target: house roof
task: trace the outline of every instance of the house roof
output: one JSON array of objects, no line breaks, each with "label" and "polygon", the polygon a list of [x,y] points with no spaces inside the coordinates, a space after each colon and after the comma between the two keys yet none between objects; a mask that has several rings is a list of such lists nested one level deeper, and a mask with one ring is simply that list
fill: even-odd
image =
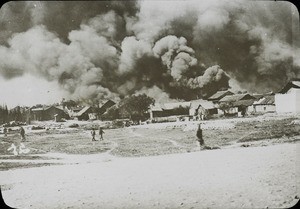
[{"label": "house roof", "polygon": [[201,99],[197,99],[199,100],[192,100],[191,103],[190,108],[198,108],[200,104],[203,108],[208,109],[214,109],[215,107],[214,103],[213,102]]},{"label": "house roof", "polygon": [[19,109],[22,110],[27,110],[31,108],[24,106],[17,106],[9,110],[11,111]]},{"label": "house roof", "polygon": [[241,100],[254,99],[256,98],[247,93],[243,94],[240,94],[228,95],[224,97],[219,101],[221,102],[235,102]]},{"label": "house roof", "polygon": [[198,108],[199,104],[200,105],[206,109],[214,109],[215,107],[213,103],[213,102],[201,99],[197,99],[199,100],[195,100],[184,102],[166,103],[157,103],[154,105],[153,105],[150,107],[151,111],[159,111],[175,109],[180,107],[180,106],[184,108]]},{"label": "house roof", "polygon": [[176,102],[172,103],[156,103],[150,107],[151,111],[157,111],[170,110],[175,109],[181,107],[185,108],[189,108],[191,103],[192,102]]},{"label": "house roof", "polygon": [[69,108],[73,111],[74,111],[78,112],[84,108],[85,107],[73,107]]},{"label": "house roof", "polygon": [[51,105],[53,106],[47,106],[36,108],[32,108],[31,111],[35,112],[42,111],[46,111],[50,109],[51,108],[56,108],[57,109],[65,112],[66,111],[62,108],[64,107],[59,106],[55,106]]},{"label": "house roof", "polygon": [[190,102],[176,102],[174,103],[166,103],[162,104],[162,109],[167,110],[176,109],[174,108],[179,108],[180,106],[185,108],[186,107],[190,107]]},{"label": "house roof", "polygon": [[45,109],[42,107],[38,108],[34,108],[30,110],[34,112],[39,111],[43,111]]},{"label": "house roof", "polygon": [[267,95],[269,96],[265,96],[258,101],[254,102],[253,106],[254,105],[274,105],[275,103],[275,96],[273,95]]},{"label": "house roof", "polygon": [[260,99],[265,95],[261,94],[252,94],[253,97],[255,97],[255,99]]},{"label": "house roof", "polygon": [[223,91],[218,91],[207,99],[210,100],[217,100],[222,98],[227,95],[232,95],[233,93],[231,91],[227,90]]},{"label": "house roof", "polygon": [[56,108],[64,111],[66,110],[62,107],[64,106],[58,105],[60,106],[55,106]]},{"label": "house roof", "polygon": [[254,105],[252,104],[256,101],[253,99],[249,99],[247,100],[241,100],[233,102],[233,106],[249,106]]},{"label": "house roof", "polygon": [[31,107],[31,111],[44,111],[44,110],[49,108],[52,106],[44,105],[43,106],[35,107]]},{"label": "house roof", "polygon": [[43,108],[43,110],[47,110],[51,108],[54,108],[64,111],[63,107],[61,106],[55,106],[51,105],[53,106],[48,106]]},{"label": "house roof", "polygon": [[288,92],[291,88],[295,88],[299,89],[300,87],[300,81],[296,80],[295,81],[291,81],[286,84],[286,85],[278,92],[282,94]]},{"label": "house roof", "polygon": [[160,103],[156,103],[158,104],[153,105],[150,107],[151,111],[163,111],[163,110]]},{"label": "house roof", "polygon": [[110,100],[106,100],[104,101],[100,103],[99,102],[99,107],[102,108],[106,109],[116,104],[114,101]]},{"label": "house roof", "polygon": [[75,114],[75,116],[80,116],[85,113],[85,112],[91,108],[90,106],[85,106],[85,107]]}]

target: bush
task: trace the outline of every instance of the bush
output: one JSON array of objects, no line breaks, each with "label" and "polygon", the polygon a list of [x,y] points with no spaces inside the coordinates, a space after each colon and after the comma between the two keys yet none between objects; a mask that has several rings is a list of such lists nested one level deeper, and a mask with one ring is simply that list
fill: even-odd
[{"label": "bush", "polygon": [[41,126],[40,126],[33,126],[32,125],[31,130],[40,130],[45,128]]},{"label": "bush", "polygon": [[68,127],[72,128],[76,128],[80,126],[76,123],[72,123],[74,124],[70,124]]}]

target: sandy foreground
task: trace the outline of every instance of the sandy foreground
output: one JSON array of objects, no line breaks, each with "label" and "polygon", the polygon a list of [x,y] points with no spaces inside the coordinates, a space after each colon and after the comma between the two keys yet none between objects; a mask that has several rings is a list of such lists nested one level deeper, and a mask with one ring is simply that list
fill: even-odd
[{"label": "sandy foreground", "polygon": [[65,158],[69,163],[62,165],[49,166],[5,171],[0,171],[0,177],[3,198],[7,205],[16,208],[129,208],[222,208],[285,208],[293,206],[299,200],[300,192],[300,143],[282,144],[260,147],[232,148],[217,150],[207,150],[190,153],[149,157],[129,158],[119,158],[106,154],[101,154],[86,156],[80,156]]}]

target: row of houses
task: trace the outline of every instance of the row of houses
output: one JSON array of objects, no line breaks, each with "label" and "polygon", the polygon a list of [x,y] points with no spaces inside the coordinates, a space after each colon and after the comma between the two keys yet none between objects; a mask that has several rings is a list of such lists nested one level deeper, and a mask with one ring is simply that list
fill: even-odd
[{"label": "row of houses", "polygon": [[[235,94],[229,90],[216,92],[215,94],[205,100],[201,99],[189,101],[169,103],[156,103],[149,108],[149,116],[151,120],[172,116],[185,116],[186,118],[201,119],[205,119],[212,116],[219,115],[232,115],[243,116],[253,114],[272,112],[276,112],[280,113],[287,112],[300,112],[300,81],[291,81],[276,94],[272,92],[265,94],[253,94],[245,93]],[[59,121],[63,118],[67,119],[88,120],[98,119],[106,110],[115,105],[115,101],[110,100],[104,101],[97,107],[88,106],[74,107],[69,107],[60,105],[56,105],[30,108],[30,116],[31,120],[52,120]]]},{"label": "row of houses", "polygon": [[232,115],[243,116],[253,114],[261,114],[271,112],[283,113],[288,112],[300,113],[300,81],[291,81],[280,91],[276,94],[272,92],[264,94],[253,94],[245,93],[235,94],[229,90],[217,92],[206,100],[200,99],[187,102],[182,102],[158,104],[151,106],[149,111],[151,120],[155,120],[161,117],[167,117],[173,115],[178,115],[185,116],[196,119],[204,119],[211,116],[218,115]]},{"label": "row of houses", "polygon": [[103,102],[99,107],[87,106],[83,106],[69,107],[60,105],[56,105],[37,107],[30,108],[30,119],[36,121],[40,121],[51,120],[60,121],[63,119],[90,120],[88,119],[93,120],[97,119],[109,108],[115,104],[116,103],[111,100],[110,100]]}]

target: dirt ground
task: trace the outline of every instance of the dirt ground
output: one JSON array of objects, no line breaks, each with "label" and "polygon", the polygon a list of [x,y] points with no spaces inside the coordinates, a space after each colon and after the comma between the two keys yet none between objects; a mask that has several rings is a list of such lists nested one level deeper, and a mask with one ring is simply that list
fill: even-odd
[{"label": "dirt ground", "polygon": [[187,208],[289,208],[298,201],[300,196],[300,166],[299,155],[300,147],[299,116],[271,116],[237,119],[228,119],[203,121],[202,126],[206,144],[210,146],[217,146],[221,149],[211,150],[200,150],[195,137],[195,131],[199,122],[184,122],[160,124],[152,124],[121,129],[105,129],[104,141],[91,142],[90,130],[81,127],[74,129],[63,128],[56,129],[31,131],[27,128],[27,141],[24,145],[30,149],[30,153],[14,156],[6,149],[10,144],[18,142],[19,136],[13,133],[5,137],[0,137],[1,146],[0,153],[0,179],[1,191],[6,204],[15,208]]},{"label": "dirt ground", "polygon": [[[287,208],[295,204],[299,199],[299,160],[298,156],[300,145],[296,144],[282,144],[263,147],[253,147],[217,150],[208,150],[200,152],[149,157],[131,158],[121,158],[108,155],[95,155],[87,157],[80,162],[72,163],[61,166],[52,166],[4,171],[0,173],[2,188],[2,194],[5,201],[9,206],[17,208],[155,208],[270,208]],[[73,159],[66,159],[69,163]]]}]

